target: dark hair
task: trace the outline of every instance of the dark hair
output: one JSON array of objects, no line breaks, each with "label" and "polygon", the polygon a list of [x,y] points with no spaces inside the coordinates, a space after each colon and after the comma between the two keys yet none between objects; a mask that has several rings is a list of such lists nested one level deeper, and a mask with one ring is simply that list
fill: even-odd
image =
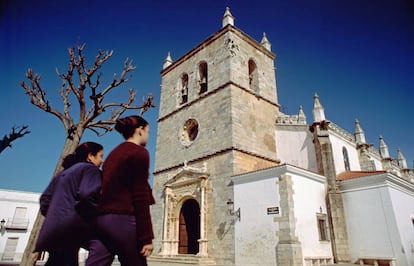
[{"label": "dark hair", "polygon": [[134,115],[126,117],[122,118],[121,118],[116,121],[115,130],[122,134],[123,138],[125,139],[129,139],[134,133],[136,128],[142,127],[146,127],[148,124],[148,122],[140,116]]},{"label": "dark hair", "polygon": [[66,156],[63,160],[62,165],[64,169],[66,169],[79,162],[85,162],[87,159],[89,153],[90,155],[90,153],[95,156],[99,151],[103,150],[103,146],[100,144],[93,142],[84,142],[78,146],[74,152]]}]

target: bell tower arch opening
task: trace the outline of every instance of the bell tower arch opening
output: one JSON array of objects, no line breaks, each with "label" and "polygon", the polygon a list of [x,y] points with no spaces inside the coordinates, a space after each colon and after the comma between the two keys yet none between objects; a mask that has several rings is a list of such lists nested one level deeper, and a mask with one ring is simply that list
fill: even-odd
[{"label": "bell tower arch opening", "polygon": [[259,82],[258,71],[257,66],[254,60],[250,59],[248,62],[248,69],[249,83],[249,87],[250,89],[255,91],[258,92],[259,86]]},{"label": "bell tower arch opening", "polygon": [[178,254],[197,254],[199,251],[200,228],[200,207],[197,201],[193,199],[187,199],[183,204],[180,211],[179,220],[179,241]]},{"label": "bell tower arch opening", "polygon": [[188,101],[188,75],[187,73],[183,73],[181,77],[181,82],[180,86],[181,88],[180,92],[181,96],[181,104],[187,103]]},{"label": "bell tower arch opening", "polygon": [[199,63],[199,78],[200,76],[199,83],[199,94],[201,94],[207,92],[208,88],[208,77],[207,62],[205,61],[203,61]]}]

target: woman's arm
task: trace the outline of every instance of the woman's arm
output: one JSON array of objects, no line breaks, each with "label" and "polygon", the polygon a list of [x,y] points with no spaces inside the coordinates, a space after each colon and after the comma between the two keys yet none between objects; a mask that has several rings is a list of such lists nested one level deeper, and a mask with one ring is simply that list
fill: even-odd
[{"label": "woman's arm", "polygon": [[48,186],[45,190],[40,197],[39,201],[40,205],[40,211],[43,216],[46,216],[47,212],[51,202],[55,188],[55,185],[59,176],[60,175],[57,175],[51,180]]},{"label": "woman's arm", "polygon": [[101,172],[98,167],[92,165],[88,165],[82,172],[81,182],[78,191],[78,200],[75,206],[75,208],[80,216],[88,220],[92,218],[96,215],[96,208],[99,202],[102,182]]},{"label": "woman's arm", "polygon": [[138,244],[143,245],[152,243],[152,240],[154,237],[153,229],[151,219],[150,209],[150,205],[153,204],[152,192],[148,183],[149,163],[149,153],[145,148],[141,148],[135,158],[136,162],[133,164],[137,167],[134,167],[135,173],[130,177],[133,177],[132,188],[132,198],[136,220],[136,223]]}]

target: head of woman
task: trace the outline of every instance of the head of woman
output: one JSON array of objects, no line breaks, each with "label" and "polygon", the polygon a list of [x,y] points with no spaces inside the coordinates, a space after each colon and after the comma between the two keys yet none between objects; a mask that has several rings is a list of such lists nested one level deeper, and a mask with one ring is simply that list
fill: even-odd
[{"label": "head of woman", "polygon": [[146,146],[148,140],[149,134],[149,125],[147,121],[140,116],[133,115],[127,117],[121,118],[116,121],[115,130],[122,134],[125,140],[131,141],[137,144],[142,146]]},{"label": "head of woman", "polygon": [[93,142],[85,142],[81,144],[80,144],[72,154],[70,154],[63,159],[63,161],[62,165],[64,169],[66,169],[79,162],[88,162],[92,163],[96,166],[99,167],[102,165],[103,161],[103,147],[101,144]]}]

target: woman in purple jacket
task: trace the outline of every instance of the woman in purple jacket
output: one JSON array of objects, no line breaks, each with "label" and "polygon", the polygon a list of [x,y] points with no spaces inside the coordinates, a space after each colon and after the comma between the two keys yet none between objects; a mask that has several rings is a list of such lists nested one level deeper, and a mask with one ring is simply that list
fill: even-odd
[{"label": "woman in purple jacket", "polygon": [[46,266],[69,266],[78,265],[78,254],[79,248],[88,246],[89,242],[93,235],[93,231],[90,224],[96,213],[96,208],[100,196],[101,184],[101,172],[99,168],[103,162],[103,146],[94,142],[85,142],[77,147],[74,153],[65,157],[62,164],[64,170],[54,177],[40,198],[40,212],[45,218],[36,243],[35,251],[48,251],[49,257]]}]

